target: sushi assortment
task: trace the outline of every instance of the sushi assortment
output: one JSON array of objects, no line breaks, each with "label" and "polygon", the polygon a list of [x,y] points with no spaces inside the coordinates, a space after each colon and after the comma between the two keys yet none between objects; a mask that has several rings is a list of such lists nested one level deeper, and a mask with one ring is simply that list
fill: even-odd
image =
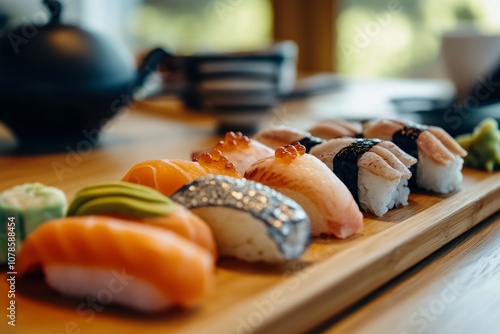
[{"label": "sushi assortment", "polygon": [[[142,312],[158,312],[174,307],[189,307],[199,304],[213,291],[218,257],[232,257],[242,261],[276,264],[299,259],[316,237],[327,235],[343,240],[363,233],[363,211],[381,216],[390,210],[407,204],[412,184],[424,189],[440,193],[447,193],[460,189],[462,164],[466,151],[442,129],[389,120],[377,120],[360,124],[340,121],[322,122],[305,131],[287,127],[267,128],[251,138],[231,131],[210,150],[194,152],[191,160],[158,159],[140,162],[132,167],[120,181],[90,185],[77,192],[67,209],[64,194],[41,188],[47,196],[38,199],[37,186],[25,185],[0,194],[0,215],[17,209],[26,220],[26,237],[18,255],[18,275],[42,269],[48,286],[66,296],[81,297],[94,295],[113,277],[113,273],[125,270],[132,279],[126,291],[112,298],[114,303]],[[31,212],[45,212],[43,223],[29,220]]]},{"label": "sushi assortment", "polygon": [[[405,180],[400,180],[398,187],[382,182],[361,182],[364,184],[355,184],[360,177],[346,175],[340,178],[344,181],[349,179],[348,183],[352,193],[359,200],[359,193],[364,187],[371,195],[367,197],[379,196],[381,191],[384,198],[380,203],[363,201],[358,202],[365,211],[381,216],[391,208],[406,204],[405,196],[407,192],[405,182],[411,188],[419,188],[433,192],[444,194],[460,190],[462,178],[461,170],[467,153],[449,134],[439,127],[422,125],[387,119],[380,119],[366,122],[361,124],[335,120],[328,120],[315,125],[307,131],[282,126],[265,129],[256,134],[254,138],[272,147],[276,145],[284,145],[296,142],[302,143],[308,152],[316,155],[333,170],[333,158],[339,151],[326,152],[331,148],[341,146],[348,141],[352,148],[351,142],[360,143],[352,138],[363,138],[367,140],[382,140],[385,144],[376,144],[375,149],[379,151],[382,145],[399,159],[412,174],[405,173]],[[393,167],[387,166],[382,168],[381,172],[387,175]],[[355,160],[361,164],[367,160],[364,154]],[[337,168],[337,173],[348,173],[346,168]],[[387,192],[380,190],[385,187],[391,189],[386,197]],[[359,169],[357,174],[364,173],[365,169]],[[406,155],[401,155],[401,151],[405,151]],[[395,161],[392,158],[386,162]]]},{"label": "sushi assortment", "polygon": [[92,296],[105,287],[115,272],[125,271],[132,279],[129,285],[112,299],[114,303],[143,312],[158,312],[175,306],[188,307],[196,304],[213,290],[217,252],[211,229],[197,216],[152,188],[124,182],[115,182],[92,185],[80,190],[70,204],[65,217],[47,221],[28,236],[18,255],[18,275],[24,275],[30,271],[42,270],[48,285],[62,294],[75,297]]}]

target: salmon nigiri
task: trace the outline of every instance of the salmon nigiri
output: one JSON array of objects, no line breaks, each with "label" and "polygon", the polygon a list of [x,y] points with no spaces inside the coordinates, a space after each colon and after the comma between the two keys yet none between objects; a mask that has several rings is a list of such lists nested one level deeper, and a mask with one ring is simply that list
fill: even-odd
[{"label": "salmon nigiri", "polygon": [[202,219],[184,207],[174,202],[154,189],[145,186],[124,182],[110,182],[90,185],[79,190],[70,204],[67,211],[67,216],[87,216],[92,215],[109,216],[117,218],[155,226],[169,230],[207,249],[215,259],[217,258],[216,245],[211,229]]},{"label": "salmon nigiri", "polygon": [[17,274],[22,275],[41,268],[45,275],[45,280],[50,287],[62,294],[76,297],[95,296],[97,300],[104,299],[107,303],[112,302],[144,312],[157,312],[175,305],[190,306],[197,303],[212,290],[214,283],[214,269],[213,258],[209,252],[172,232],[150,226],[145,226],[108,217],[94,216],[65,218],[49,221],[38,228],[27,238],[17,257]]},{"label": "salmon nigiri", "polygon": [[345,238],[362,231],[363,227],[363,217],[353,197],[347,188],[320,160],[313,156],[305,153],[305,147],[297,143],[293,145],[289,145],[277,149],[274,156],[260,160],[252,165],[245,173],[245,178],[262,183],[278,191],[291,198],[301,205],[310,217],[312,225],[312,235],[317,236],[323,234],[333,234],[339,238]]},{"label": "salmon nigiri", "polygon": [[212,232],[209,226],[200,218],[189,210],[179,204],[174,204],[174,212],[166,216],[140,219],[139,221],[149,225],[151,225],[163,228],[173,232],[201,246],[210,252],[216,260],[217,256],[217,253],[215,240]]},{"label": "salmon nigiri", "polygon": [[214,150],[210,153],[203,153],[196,162],[181,160],[152,160],[141,162],[132,167],[122,180],[124,181],[148,186],[157,190],[166,196],[169,196],[177,191],[184,185],[208,174],[220,174],[238,178],[241,177],[233,163],[230,162],[227,157],[223,155],[218,150]]}]

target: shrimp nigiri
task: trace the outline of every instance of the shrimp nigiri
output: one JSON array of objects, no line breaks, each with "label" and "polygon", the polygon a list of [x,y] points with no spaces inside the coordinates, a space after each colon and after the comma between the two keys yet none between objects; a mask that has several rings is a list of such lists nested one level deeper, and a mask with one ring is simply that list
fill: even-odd
[{"label": "shrimp nigiri", "polygon": [[391,140],[398,146],[407,153],[418,159],[414,174],[416,174],[416,186],[439,193],[448,193],[460,189],[463,176],[461,172],[463,161],[462,157],[466,156],[467,152],[447,133],[439,127],[422,125],[393,120],[382,119],[363,123],[363,136],[366,138],[378,138],[384,140]]},{"label": "shrimp nigiri", "polygon": [[327,165],[346,185],[356,200],[365,211],[373,213],[379,216],[383,215],[390,209],[408,204],[408,196],[410,191],[407,185],[412,174],[408,168],[415,164],[417,160],[401,150],[391,142],[372,139],[340,138],[329,140],[312,148],[311,153]]},{"label": "shrimp nigiri", "polygon": [[91,296],[138,310],[144,312],[158,312],[176,305],[186,307],[196,304],[214,288],[214,261],[209,252],[172,232],[151,226],[144,226],[134,223],[101,216],[87,216],[64,218],[47,222],[34,231],[26,240],[18,255],[17,269],[19,276],[42,268],[47,283],[50,287],[62,294],[77,297]]}]

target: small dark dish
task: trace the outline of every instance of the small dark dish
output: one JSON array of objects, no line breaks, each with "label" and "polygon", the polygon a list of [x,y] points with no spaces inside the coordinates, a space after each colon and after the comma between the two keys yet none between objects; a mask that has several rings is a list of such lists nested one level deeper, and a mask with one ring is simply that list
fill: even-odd
[{"label": "small dark dish", "polygon": [[495,119],[500,123],[500,103],[496,102],[489,105],[485,105],[472,108],[467,108],[462,106],[450,105],[448,107],[431,109],[410,109],[398,108],[398,113],[416,116],[418,122],[423,124],[439,126],[453,136],[472,132],[475,127],[484,119],[490,117]]},{"label": "small dark dish", "polygon": [[391,101],[395,106],[397,111],[402,114],[412,115],[417,117],[421,123],[429,125],[435,125],[441,127],[453,136],[465,133],[470,133],[476,125],[486,118],[490,117],[495,119],[500,122],[500,63],[494,70],[484,76],[487,80],[479,80],[471,89],[468,95],[461,102],[454,99],[443,99],[409,98],[394,99]]}]

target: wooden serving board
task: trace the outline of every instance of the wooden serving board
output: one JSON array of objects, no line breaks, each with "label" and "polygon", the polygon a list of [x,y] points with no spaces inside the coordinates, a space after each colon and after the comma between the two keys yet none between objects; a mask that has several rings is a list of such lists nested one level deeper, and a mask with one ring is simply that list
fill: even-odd
[{"label": "wooden serving board", "polygon": [[[310,328],[345,308],[421,260],[442,246],[500,209],[500,173],[489,174],[481,171],[464,170],[463,190],[447,196],[428,194],[411,194],[409,206],[393,210],[381,218],[365,215],[365,228],[362,235],[345,240],[327,239],[316,240],[301,260],[277,267],[259,264],[248,264],[234,260],[224,259],[219,262],[216,291],[199,308],[189,311],[173,311],[153,316],[146,316],[108,305],[95,310],[83,300],[70,299],[58,295],[46,287],[41,276],[18,278],[16,299],[17,309],[16,328],[8,326],[2,314],[0,326],[1,333],[92,333],[97,334],[126,333],[285,333],[300,332]],[[7,302],[5,272],[0,279],[2,307],[3,311]]]}]

